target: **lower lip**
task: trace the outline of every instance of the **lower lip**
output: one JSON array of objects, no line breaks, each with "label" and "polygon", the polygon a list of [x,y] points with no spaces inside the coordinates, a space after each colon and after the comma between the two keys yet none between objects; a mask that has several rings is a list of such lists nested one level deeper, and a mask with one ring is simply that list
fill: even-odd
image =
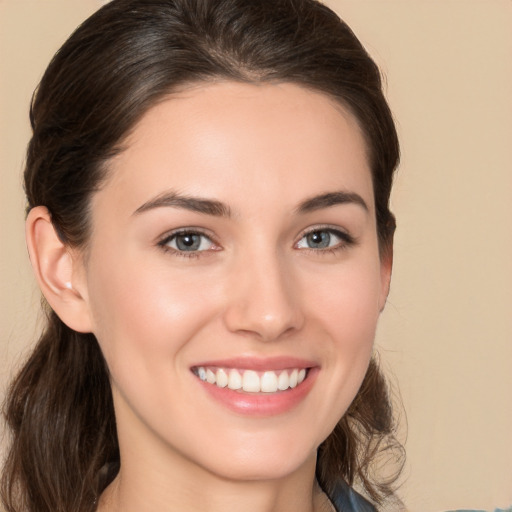
[{"label": "lower lip", "polygon": [[197,378],[197,382],[201,385],[210,396],[232,411],[244,415],[260,417],[267,417],[285,413],[289,411],[299,404],[308,394],[315,382],[319,369],[317,368],[310,368],[306,379],[294,388],[285,391],[273,393],[247,393],[219,387],[214,384],[207,383]]}]

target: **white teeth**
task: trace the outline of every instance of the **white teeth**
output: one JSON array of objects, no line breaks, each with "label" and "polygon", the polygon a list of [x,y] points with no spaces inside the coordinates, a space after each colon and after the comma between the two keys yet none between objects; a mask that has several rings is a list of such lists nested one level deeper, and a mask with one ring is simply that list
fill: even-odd
[{"label": "white teeth", "polygon": [[278,379],[274,371],[267,371],[262,375],[261,380],[261,392],[276,392],[278,389]]},{"label": "white teeth", "polygon": [[290,375],[290,386],[291,388],[295,388],[297,385],[298,374],[298,370],[296,369],[294,369]]},{"label": "white teeth", "polygon": [[195,371],[197,376],[203,381],[217,386],[221,388],[227,387],[233,390],[242,390],[246,392],[257,393],[261,392],[266,393],[273,393],[294,388],[305,380],[307,373],[306,368],[280,371],[279,375],[274,371],[264,371],[262,374],[252,370],[241,370],[233,369],[197,367]]},{"label": "white teeth", "polygon": [[232,369],[229,373],[228,384],[228,388],[233,390],[237,390],[242,388],[242,378],[240,374],[237,370]]},{"label": "white teeth", "polygon": [[217,370],[216,375],[216,382],[217,386],[223,388],[227,386],[228,384],[228,376],[225,370],[221,368]]},{"label": "white teeth", "polygon": [[255,371],[250,370],[246,370],[243,375],[242,383],[243,382],[242,387],[244,391],[249,392],[260,392],[261,388],[260,383],[260,379],[258,375]]},{"label": "white teeth", "polygon": [[278,381],[278,389],[281,390],[285,390],[289,388],[289,377],[287,372],[283,371],[279,376]]}]

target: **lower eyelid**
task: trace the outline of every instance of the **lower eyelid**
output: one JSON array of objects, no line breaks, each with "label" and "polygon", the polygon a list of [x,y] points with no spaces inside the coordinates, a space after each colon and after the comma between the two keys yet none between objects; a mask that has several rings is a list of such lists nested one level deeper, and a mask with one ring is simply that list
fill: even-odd
[{"label": "lower eyelid", "polygon": [[[210,235],[198,230],[190,229],[181,229],[174,232],[169,233],[162,238],[156,244],[165,250],[172,252],[180,256],[193,257],[197,257],[202,253],[221,250],[219,246]],[[340,239],[335,245],[323,248],[303,247],[298,248],[316,252],[332,252],[338,249],[343,249],[358,242],[353,236],[339,229],[319,226],[303,233],[295,245],[296,248],[298,243],[307,236],[315,232],[326,232]],[[170,242],[178,236],[187,234],[196,235],[206,238],[211,246],[206,249],[187,251],[182,250],[169,246]]]},{"label": "lower eyelid", "polygon": [[[319,226],[312,229],[310,229],[302,233],[296,245],[303,239],[309,235],[316,232],[326,232],[338,238],[340,241],[336,246],[324,248],[323,250],[335,249],[341,246],[351,245],[356,242],[355,238],[350,235],[344,231],[335,228]],[[306,248],[311,250],[318,251],[323,249]]]},{"label": "lower eyelid", "polygon": [[[157,243],[157,245],[163,248],[167,248],[171,250],[175,250],[177,252],[184,252],[173,248],[167,245],[177,237],[181,235],[197,235],[204,238],[208,240],[211,245],[217,247],[216,243],[211,236],[203,232],[197,230],[189,229],[182,229],[177,231],[169,233],[161,238]],[[204,252],[209,249],[204,250],[199,251],[189,251],[192,252]]]}]

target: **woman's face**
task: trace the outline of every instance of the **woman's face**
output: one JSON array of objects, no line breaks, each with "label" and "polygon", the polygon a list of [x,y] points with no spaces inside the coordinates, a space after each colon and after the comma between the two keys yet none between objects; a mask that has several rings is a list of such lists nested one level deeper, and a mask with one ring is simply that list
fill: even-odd
[{"label": "woman's face", "polygon": [[292,84],[252,85],[226,82],[198,86],[174,95],[151,109],[131,133],[125,150],[111,162],[109,178],[92,200],[92,237],[81,277],[92,325],[110,370],[123,463],[129,460],[154,467],[157,461],[178,462],[229,478],[254,479],[279,478],[315,460],[315,451],[350,405],[366,372],[371,353],[377,320],[387,295],[390,265],[379,259],[372,182],[363,138],[354,118],[327,97]]}]

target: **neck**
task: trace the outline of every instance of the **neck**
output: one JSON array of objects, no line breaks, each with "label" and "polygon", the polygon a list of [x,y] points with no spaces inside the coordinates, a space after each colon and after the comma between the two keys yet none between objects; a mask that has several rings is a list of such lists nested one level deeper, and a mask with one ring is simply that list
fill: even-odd
[{"label": "neck", "polygon": [[244,510],[244,512],[276,512],[286,510],[297,512],[327,512],[333,510],[331,504],[316,482],[314,475],[316,458],[312,456],[305,465],[292,474],[274,480],[239,481],[221,478],[201,468],[186,467],[191,464],[180,464],[178,472],[175,467],[162,468],[154,464],[132,466],[122,463],[120,472],[101,497],[97,512],[147,512],[157,510],[163,512],[185,511],[190,512],[224,512],[228,510]]},{"label": "neck", "polygon": [[[228,510],[242,510],[246,512],[279,512],[284,510],[298,512],[326,512],[331,510],[328,501],[315,481],[316,453],[315,448],[299,462],[295,456],[296,464],[288,466],[286,459],[279,465],[281,455],[276,447],[276,453],[272,452],[273,441],[266,443],[267,439],[262,433],[258,438],[257,432],[235,442],[229,449],[245,448],[245,453],[232,454],[233,459],[229,460],[231,451],[216,450],[214,436],[211,441],[212,452],[208,454],[197,453],[183,433],[173,435],[178,440],[185,436],[183,443],[187,450],[180,451],[178,441],[172,444],[162,438],[146,426],[118,396],[116,411],[121,466],[117,477],[101,496],[98,507],[98,512],[204,512],[224,512]],[[258,457],[256,450],[264,450],[265,457]],[[216,454],[225,458],[224,462],[212,456]],[[272,428],[267,427],[271,441]],[[202,450],[209,449],[203,442]]]}]

